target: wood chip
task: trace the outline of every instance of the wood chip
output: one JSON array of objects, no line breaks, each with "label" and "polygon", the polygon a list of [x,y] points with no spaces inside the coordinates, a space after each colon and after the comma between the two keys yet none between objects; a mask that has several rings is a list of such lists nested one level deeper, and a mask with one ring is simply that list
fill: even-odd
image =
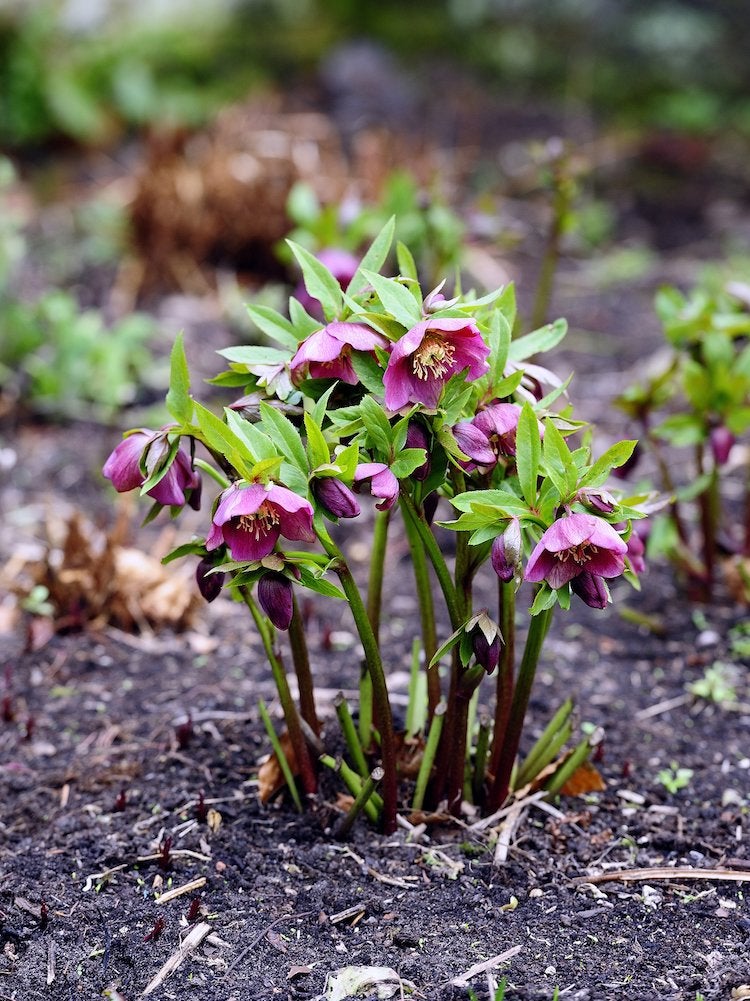
[{"label": "wood chip", "polygon": [[207,882],[206,877],[199,877],[181,886],[173,888],[159,895],[155,900],[155,904],[163,904],[184,894],[193,892],[202,888]]},{"label": "wood chip", "polygon": [[470,980],[475,977],[481,974],[495,969],[512,958],[520,952],[523,946],[519,944],[485,961],[474,965],[458,977],[451,981],[452,986],[463,988],[468,987]]},{"label": "wood chip", "polygon": [[615,870],[588,876],[577,877],[571,881],[575,885],[600,883],[608,881],[615,881],[634,882],[642,880],[683,880],[687,879],[731,881],[738,882],[750,882],[750,871],[745,872],[722,868],[712,869],[704,869],[688,867],[655,867],[627,870]]},{"label": "wood chip", "polygon": [[142,996],[146,996],[154,992],[183,962],[201,943],[211,930],[211,926],[205,922],[201,922],[194,927],[180,944],[178,948],[163,965],[144,990]]}]

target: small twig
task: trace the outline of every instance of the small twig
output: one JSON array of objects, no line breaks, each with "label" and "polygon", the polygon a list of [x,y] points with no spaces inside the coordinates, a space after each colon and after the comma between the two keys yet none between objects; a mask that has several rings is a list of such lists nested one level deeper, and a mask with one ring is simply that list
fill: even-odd
[{"label": "small twig", "polygon": [[643,720],[655,717],[671,710],[682,706],[688,702],[691,698],[691,694],[684,694],[661,702],[639,711],[635,714],[635,718],[639,720]]},{"label": "small twig", "polygon": [[246,946],[232,963],[228,967],[222,979],[226,979],[229,974],[242,960],[267,934],[271,930],[277,925],[285,922],[310,916],[317,912],[313,910],[304,912],[294,913],[280,917],[269,924]]},{"label": "small twig", "polygon": [[458,977],[454,978],[451,982],[451,986],[460,987],[468,987],[470,980],[474,977],[488,971],[496,969],[498,966],[512,958],[520,952],[523,946],[519,944],[510,948],[504,952],[480,963],[474,965]]},{"label": "small twig", "polygon": [[163,965],[144,990],[142,996],[149,995],[163,983],[201,943],[211,930],[211,926],[205,922],[201,922],[194,927],[180,944],[178,948]]},{"label": "small twig", "polygon": [[750,871],[745,872],[728,869],[703,869],[688,867],[655,867],[625,870],[616,870],[589,876],[577,877],[571,881],[575,885],[590,883],[594,884],[609,881],[617,881],[634,882],[642,880],[656,880],[693,879],[718,880],[740,882],[750,882]]},{"label": "small twig", "polygon": [[205,876],[201,876],[181,886],[173,888],[155,898],[155,904],[163,904],[184,894],[192,892],[201,888],[205,885],[207,881]]},{"label": "small twig", "polygon": [[366,912],[366,905],[361,903],[349,907],[340,912],[329,916],[329,923],[336,924],[353,919],[360,919]]}]

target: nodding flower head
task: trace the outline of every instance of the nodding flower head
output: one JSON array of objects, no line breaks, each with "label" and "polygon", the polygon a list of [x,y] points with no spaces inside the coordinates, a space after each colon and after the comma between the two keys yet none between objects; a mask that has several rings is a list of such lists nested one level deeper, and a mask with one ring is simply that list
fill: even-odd
[{"label": "nodding flower head", "polygon": [[432,410],[436,409],[445,383],[456,373],[468,368],[467,378],[471,380],[481,378],[489,369],[487,362],[489,351],[475,322],[468,318],[430,318],[422,321],[408,331],[393,347],[384,376],[385,404],[390,411],[397,411],[410,403],[418,403]]},{"label": "nodding flower head", "polygon": [[399,484],[396,477],[385,463],[363,463],[358,466],[354,475],[355,489],[361,488],[361,484],[369,481],[371,494],[382,501],[375,506],[380,510],[387,510],[393,507],[399,495]]},{"label": "nodding flower head", "polygon": [[574,513],[557,520],[545,531],[530,557],[525,570],[525,579],[534,582],[546,581],[554,590],[560,588],[585,572],[598,577],[611,578],[619,576],[624,570],[627,545],[613,527],[602,519],[590,514]]},{"label": "nodding flower head", "polygon": [[522,544],[521,531],[519,519],[514,517],[510,519],[507,527],[503,533],[493,540],[491,551],[491,564],[500,581],[504,583],[509,583],[514,579],[521,560]]},{"label": "nodding flower head", "polygon": [[292,584],[289,578],[278,572],[271,571],[264,574],[258,582],[257,591],[258,601],[265,613],[276,628],[282,630],[288,630],[293,616],[293,599]]},{"label": "nodding flower head", "polygon": [[[139,429],[126,437],[116,447],[107,459],[102,470],[103,475],[110,480],[118,492],[125,492],[142,487],[148,477],[168,461],[171,449],[168,439],[168,428],[155,432],[145,429]],[[163,506],[183,506],[187,503],[197,511],[200,506],[201,482],[199,474],[192,468],[189,455],[180,447],[174,455],[167,471],[155,486],[146,493]],[[141,465],[145,465],[146,473],[142,471]]]},{"label": "nodding flower head", "polygon": [[313,509],[309,502],[285,487],[274,484],[266,485],[254,483],[247,485],[234,484],[223,492],[213,517],[213,524],[206,541],[206,548],[210,551],[223,544],[227,545],[234,561],[258,561],[272,551],[280,535],[288,539],[312,542],[316,539],[312,526]]},{"label": "nodding flower head", "polygon": [[325,514],[334,519],[357,517],[360,513],[360,507],[356,498],[350,489],[336,477],[317,477],[311,480],[311,490],[315,499],[322,508]]},{"label": "nodding flower head", "polygon": [[495,467],[500,457],[513,457],[516,452],[516,434],[521,408],[514,404],[500,403],[492,405],[481,411],[470,421],[459,422],[453,429],[453,434],[461,450],[472,460],[469,466]]},{"label": "nodding flower head", "polygon": [[372,353],[376,347],[387,348],[388,342],[382,335],[362,324],[343,322],[333,322],[312,333],[301,343],[290,364],[292,380],[296,385],[305,378],[305,372],[312,379],[335,379],[351,385],[357,385],[359,380],[352,363],[352,352]]}]

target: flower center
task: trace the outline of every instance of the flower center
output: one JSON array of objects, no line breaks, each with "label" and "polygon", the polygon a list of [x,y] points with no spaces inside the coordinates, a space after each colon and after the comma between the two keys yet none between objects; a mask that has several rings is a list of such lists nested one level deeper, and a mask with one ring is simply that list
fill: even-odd
[{"label": "flower center", "polygon": [[277,511],[264,500],[256,512],[239,516],[238,520],[240,528],[249,533],[258,541],[270,533],[275,526],[278,525],[280,520]]},{"label": "flower center", "polygon": [[447,343],[439,337],[427,335],[413,355],[413,371],[417,378],[424,381],[430,377],[441,378],[448,372],[454,360],[455,350],[454,346]]},{"label": "flower center", "polygon": [[587,541],[583,541],[580,545],[571,547],[565,550],[554,553],[555,557],[562,562],[566,562],[570,559],[577,564],[583,566],[598,552],[598,548]]}]

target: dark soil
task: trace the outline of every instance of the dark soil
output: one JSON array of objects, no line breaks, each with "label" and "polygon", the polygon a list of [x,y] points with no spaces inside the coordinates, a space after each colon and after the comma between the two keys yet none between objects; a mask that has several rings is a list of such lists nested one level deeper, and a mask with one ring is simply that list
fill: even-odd
[{"label": "dark soil", "polygon": [[[580,719],[605,728],[601,770],[606,791],[524,807],[513,830],[506,862],[494,864],[496,830],[471,830],[476,817],[414,829],[407,822],[388,838],[359,823],[346,844],[332,838],[338,788],[329,780],[303,816],[282,795],[265,808],[258,803],[257,764],[269,748],[256,708],[259,696],[272,704],[274,689],[260,646],[242,610],[221,598],[186,633],[126,634],[110,627],[54,637],[38,650],[27,649],[26,618],[1,635],[5,681],[0,754],[3,811],[0,815],[0,999],[138,998],[193,927],[210,925],[206,938],[152,994],[159,998],[236,1001],[327,998],[326,979],[348,966],[390,967],[403,979],[402,994],[432,1001],[489,997],[502,976],[511,998],[723,999],[750,982],[750,909],[747,883],[714,878],[721,867],[750,879],[750,694],[746,669],[731,648],[730,630],[747,614],[721,591],[712,607],[691,607],[668,567],[652,566],[640,595],[619,586],[606,613],[579,607],[556,621],[529,710],[528,744],[567,695],[575,695]],[[710,249],[700,243],[664,259],[637,283],[593,284],[582,261],[564,263],[555,310],[569,317],[573,327],[557,369],[576,368],[573,397],[608,442],[628,431],[608,403],[660,344],[650,299],[659,282],[693,274]],[[0,504],[0,556],[3,562],[38,538],[43,519],[74,504],[101,525],[112,521],[112,495],[102,488],[99,469],[119,434],[98,427],[24,426],[5,436]],[[311,608],[310,643],[322,703],[329,717],[335,692],[357,688],[358,656],[345,609],[317,603]],[[402,706],[416,609],[404,548],[395,534],[384,642],[396,706]],[[693,698],[685,688],[716,661],[734,662],[736,699],[728,704]],[[223,344],[224,331],[187,324],[188,353]],[[622,871],[661,866],[699,869],[697,876],[617,878]],[[657,775],[669,767],[693,770],[685,787],[670,793]],[[158,895],[203,878],[201,887],[159,904]],[[476,964],[507,953],[497,964],[459,981]],[[135,537],[147,549],[158,538],[154,527]],[[367,548],[359,541],[357,568],[366,571]],[[519,254],[511,267],[522,280],[526,261]],[[639,623],[620,614],[625,604],[640,615]],[[324,737],[335,748],[334,725]]]}]

